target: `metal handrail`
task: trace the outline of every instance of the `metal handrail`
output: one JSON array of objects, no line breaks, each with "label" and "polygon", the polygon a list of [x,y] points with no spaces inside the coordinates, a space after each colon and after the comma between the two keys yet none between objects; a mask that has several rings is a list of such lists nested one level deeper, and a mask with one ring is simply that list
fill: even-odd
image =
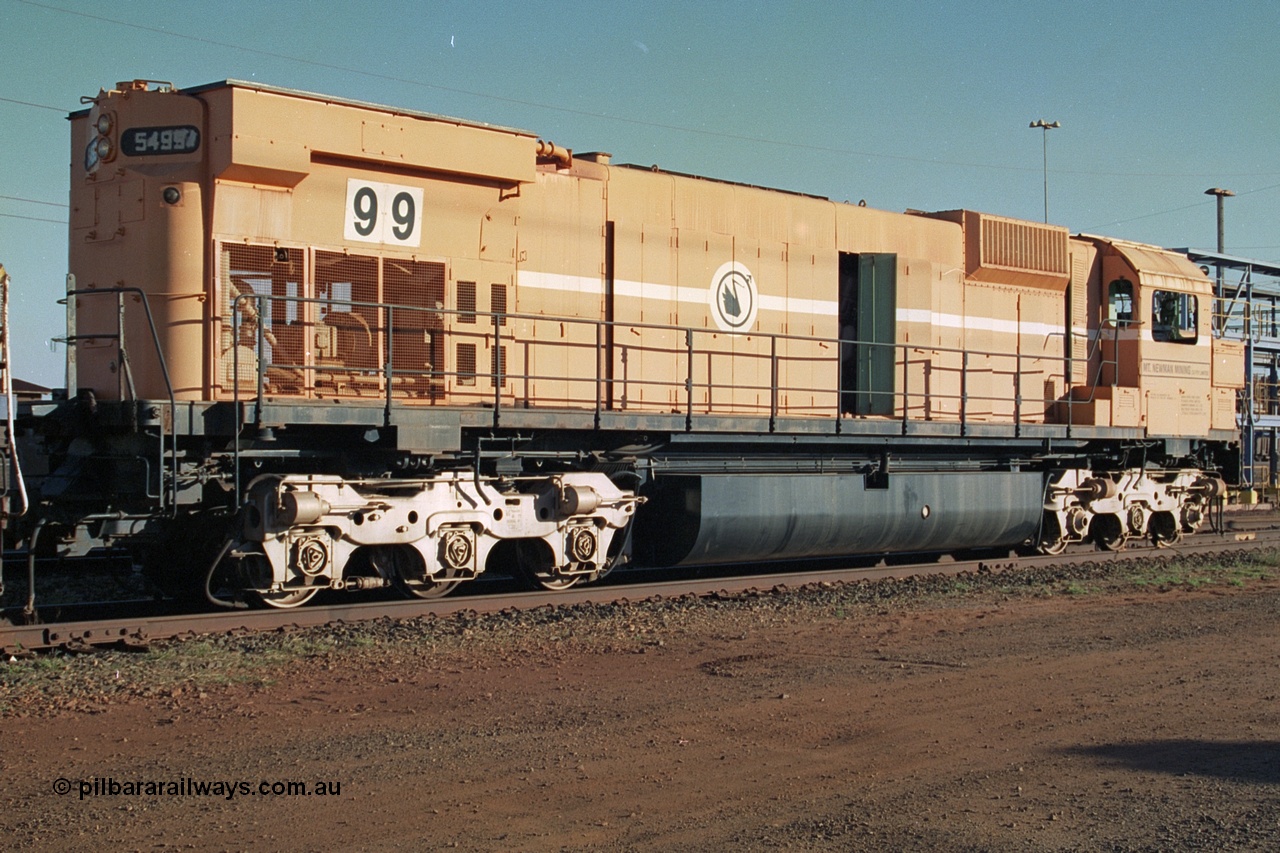
[{"label": "metal handrail", "polygon": [[66,341],[68,347],[76,347],[81,339],[116,339],[123,358],[126,347],[124,331],[124,321],[125,315],[123,298],[124,294],[135,294],[142,304],[156,356],[167,394],[170,410],[170,428],[167,435],[170,440],[170,462],[168,483],[164,482],[164,464],[166,431],[162,417],[160,425],[161,435],[158,473],[161,480],[159,493],[160,509],[168,511],[171,517],[177,514],[178,452],[176,423],[178,416],[176,405],[176,397],[158,331],[146,291],[137,287],[115,287],[67,290],[66,297],[72,299],[78,296],[117,295],[117,330],[115,335],[105,334],[70,335]]},{"label": "metal handrail", "polygon": [[[774,429],[779,418],[793,408],[782,404],[783,393],[833,393],[837,432],[845,415],[842,348],[853,345],[865,354],[890,348],[902,369],[903,387],[892,390],[852,389],[868,401],[891,394],[905,429],[911,420],[912,399],[958,400],[958,419],[964,429],[971,421],[975,402],[1012,402],[1014,427],[1021,430],[1025,402],[1019,378],[1026,360],[1048,363],[1047,375],[1062,375],[1064,387],[1072,384],[1067,372],[1073,356],[898,343],[887,343],[774,333],[756,333],[748,337],[769,340],[752,353],[736,352],[709,342],[700,346],[698,337],[715,336],[715,331],[659,324],[499,312],[437,308],[388,303],[249,293],[236,296],[232,311],[232,396],[238,405],[242,388],[240,378],[241,302],[255,301],[257,356],[266,351],[270,303],[323,304],[332,311],[361,309],[385,319],[386,326],[378,328],[381,364],[378,368],[323,364],[324,372],[380,376],[387,423],[397,403],[394,384],[397,377],[444,379],[463,378],[463,373],[432,365],[430,370],[395,368],[394,319],[404,313],[430,315],[441,327],[422,327],[458,339],[492,336],[490,369],[467,372],[466,378],[488,377],[493,384],[491,402],[494,425],[500,425],[508,379],[515,383],[554,380],[573,385],[591,385],[593,392],[579,396],[570,393],[560,402],[574,407],[589,406],[594,410],[596,425],[617,388],[637,380],[606,375],[604,340],[623,340],[617,329],[680,334],[683,346],[657,349],[685,359],[684,376],[639,379],[645,385],[683,388],[685,427],[691,431],[696,412],[695,395],[706,389],[708,413],[715,413],[714,390],[728,385],[714,381],[709,365],[704,382],[694,371],[699,356],[706,356],[710,366],[718,356],[768,362],[768,385],[733,383],[737,391],[759,391],[768,401],[758,407]],[[590,348],[594,354],[594,369],[577,376],[535,374],[527,368],[513,373],[504,366],[497,348],[522,343],[534,347]],[[959,393],[913,391],[910,384],[911,369],[922,362],[929,363],[951,354],[959,364]],[[255,425],[260,425],[267,393],[267,366],[278,367],[303,373],[305,392],[314,392],[314,382],[305,382],[306,373],[322,367],[305,356],[299,364],[277,359],[275,346],[270,359],[257,357],[254,396]],[[782,365],[805,362],[835,363],[837,388],[781,385]],[[968,378],[976,358],[989,370],[1007,362],[1013,382],[1009,394],[974,395]],[[582,340],[548,341],[521,338],[514,328],[520,323],[548,322],[593,328]],[[1070,426],[1074,404],[1092,401],[1106,366],[1117,367],[1114,357],[1098,363],[1091,382],[1089,399],[1043,400],[1046,404],[1066,402]],[[832,355],[781,356],[780,342],[821,345],[833,350]],[[489,317],[488,330],[480,322],[469,328],[445,327],[446,317],[464,315],[476,319]],[[1104,335],[1096,334],[1085,360],[1092,362],[1102,347]],[[306,328],[323,323],[323,318],[299,323]],[[479,388],[465,396],[482,400]],[[633,345],[615,344],[615,348],[636,349]],[[1120,335],[1117,328],[1110,337],[1114,343]],[[741,403],[728,410],[740,414]],[[643,343],[640,349],[655,349]]]}]

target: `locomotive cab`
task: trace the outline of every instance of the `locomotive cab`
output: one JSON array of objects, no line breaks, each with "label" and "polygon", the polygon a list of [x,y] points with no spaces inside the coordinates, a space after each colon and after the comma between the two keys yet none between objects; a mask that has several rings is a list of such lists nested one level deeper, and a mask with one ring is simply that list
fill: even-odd
[{"label": "locomotive cab", "polygon": [[1099,409],[1099,424],[1142,428],[1149,437],[1200,437],[1214,430],[1230,431],[1235,429],[1235,399],[1243,372],[1243,346],[1214,333],[1212,283],[1188,258],[1153,247],[1112,240],[1104,246],[1099,284],[1102,309],[1098,335],[1100,353],[1098,390],[1100,399],[1109,400],[1111,407]]}]

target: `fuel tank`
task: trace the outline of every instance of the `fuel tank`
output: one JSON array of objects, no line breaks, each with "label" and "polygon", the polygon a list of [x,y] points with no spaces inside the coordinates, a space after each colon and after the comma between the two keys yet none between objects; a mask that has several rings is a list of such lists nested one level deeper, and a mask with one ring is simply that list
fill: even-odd
[{"label": "fuel tank", "polygon": [[916,551],[947,551],[976,547],[1013,546],[1037,534],[1043,503],[1043,475],[1038,472],[911,472],[871,478],[862,474],[686,475],[660,477],[645,491],[650,500],[636,520],[638,556],[655,565],[692,565]]}]

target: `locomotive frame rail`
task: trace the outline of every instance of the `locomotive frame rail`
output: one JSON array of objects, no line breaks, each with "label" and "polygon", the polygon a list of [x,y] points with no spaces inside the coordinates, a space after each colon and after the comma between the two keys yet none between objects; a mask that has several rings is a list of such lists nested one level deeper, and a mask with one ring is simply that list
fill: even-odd
[{"label": "locomotive frame rail", "polygon": [[1180,555],[1217,553],[1229,544],[1234,548],[1261,549],[1274,548],[1280,541],[1280,531],[1266,529],[1253,531],[1207,531],[1173,549],[1147,548],[1117,551],[1086,551],[1054,556],[991,557],[945,563],[930,562],[750,574],[710,578],[691,578],[634,584],[614,583],[567,590],[463,595],[432,601],[365,602],[311,606],[286,612],[245,610],[30,625],[0,625],[0,654],[13,655],[60,648],[81,649],[97,646],[145,647],[150,641],[215,633],[293,629],[387,618],[403,620],[460,613],[492,614],[512,609],[570,606],[587,603],[604,604],[661,597],[696,596],[728,596],[784,591],[814,584],[849,583],[926,575],[956,576],[970,573],[1096,562],[1119,562],[1173,558]]}]

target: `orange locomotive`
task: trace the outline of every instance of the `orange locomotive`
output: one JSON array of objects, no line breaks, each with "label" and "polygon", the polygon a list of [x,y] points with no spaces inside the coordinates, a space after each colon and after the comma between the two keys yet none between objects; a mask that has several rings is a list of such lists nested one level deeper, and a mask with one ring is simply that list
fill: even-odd
[{"label": "orange locomotive", "polygon": [[[139,80],[102,92],[72,120],[68,399],[36,409],[53,464],[40,489],[41,519],[58,529],[63,553],[84,553],[109,542],[136,545],[170,583],[201,582],[209,598],[248,597],[273,606],[297,606],[320,590],[396,586],[411,595],[436,596],[486,570],[511,568],[552,589],[595,578],[628,559],[654,565],[1031,545],[1051,552],[1085,539],[1116,549],[1132,536],[1167,543],[1196,528],[1224,485],[1217,472],[1237,447],[1235,400],[1243,381],[1243,344],[1214,335],[1211,282],[1185,257],[1161,249],[970,211],[889,213],[815,197],[612,163],[605,153],[578,155],[523,131],[232,81],[183,90]],[[175,560],[174,541],[206,543],[198,565]]]}]

